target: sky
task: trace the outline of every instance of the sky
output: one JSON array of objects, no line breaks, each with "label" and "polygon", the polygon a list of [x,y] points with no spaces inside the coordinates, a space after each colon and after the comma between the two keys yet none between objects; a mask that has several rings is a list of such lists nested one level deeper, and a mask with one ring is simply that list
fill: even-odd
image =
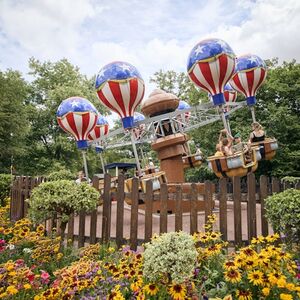
[{"label": "sky", "polygon": [[28,58],[34,57],[43,61],[47,60],[54,61],[65,58],[79,67],[82,73],[91,76],[97,73],[104,65],[114,60],[130,62],[139,70],[146,84],[146,98],[155,86],[148,81],[151,76],[160,69],[165,70],[186,71],[187,60],[189,53],[195,44],[206,38],[221,38],[231,46],[237,56],[248,53],[253,53],[264,59],[278,57],[280,61],[293,59],[300,60],[300,0],[262,0],[258,1],[238,0],[97,0],[0,0],[0,70],[4,71],[8,68],[20,70],[24,74],[28,73]]}]

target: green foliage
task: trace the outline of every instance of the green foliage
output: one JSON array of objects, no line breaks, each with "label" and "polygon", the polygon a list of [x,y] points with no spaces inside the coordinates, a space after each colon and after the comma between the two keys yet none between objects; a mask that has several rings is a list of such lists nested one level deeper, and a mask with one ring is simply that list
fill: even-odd
[{"label": "green foliage", "polygon": [[215,180],[216,178],[215,174],[213,173],[211,169],[210,169],[206,166],[202,166],[198,168],[189,168],[185,173],[185,177],[187,182],[203,182],[206,180]]},{"label": "green foliage", "polygon": [[9,172],[14,159],[24,154],[24,150],[23,145],[24,145],[25,137],[29,129],[29,123],[27,117],[27,112],[26,101],[29,95],[29,87],[18,71],[9,70],[5,72],[0,72],[0,101],[1,99],[0,113],[0,172]]},{"label": "green foliage", "polygon": [[35,223],[39,223],[53,217],[57,214],[58,217],[62,219],[62,222],[67,222],[69,218],[70,214],[79,212],[83,210],[88,212],[96,208],[99,197],[97,190],[85,183],[77,184],[73,181],[63,180],[59,180],[55,181],[47,182],[41,184],[33,190],[29,202],[29,216]]},{"label": "green foliage", "polygon": [[71,172],[69,170],[61,169],[63,170],[55,171],[51,173],[47,176],[48,181],[66,180],[75,180],[76,176]]},{"label": "green foliage", "polygon": [[9,197],[10,192],[10,188],[12,181],[12,176],[9,174],[0,174],[0,202],[1,206],[5,204],[5,200],[8,196]]},{"label": "green foliage", "polygon": [[271,223],[275,231],[279,233],[284,233],[287,238],[287,243],[295,242],[300,244],[300,190],[288,189],[286,191],[269,196],[266,200],[266,215],[268,219]]},{"label": "green foliage", "polygon": [[182,283],[192,277],[197,260],[197,251],[192,236],[183,232],[172,232],[168,233],[165,233],[157,237],[152,238],[150,243],[145,244],[143,275],[152,283],[160,281],[163,277],[167,276],[166,281],[178,283]]}]

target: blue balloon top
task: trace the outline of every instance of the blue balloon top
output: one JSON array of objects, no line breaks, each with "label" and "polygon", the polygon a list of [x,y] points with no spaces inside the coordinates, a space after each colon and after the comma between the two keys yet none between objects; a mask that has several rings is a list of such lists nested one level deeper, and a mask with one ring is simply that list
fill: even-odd
[{"label": "blue balloon top", "polygon": [[145,120],[145,116],[142,114],[138,112],[134,112],[134,117],[133,115],[134,119],[134,123]]},{"label": "blue balloon top", "polygon": [[188,58],[187,67],[188,72],[192,66],[198,61],[204,60],[218,55],[222,53],[225,53],[232,56],[236,56],[235,55],[231,47],[224,41],[220,39],[207,39],[198,43],[191,51]]},{"label": "blue balloon top", "polygon": [[186,101],[180,100],[179,103],[178,108],[176,109],[180,110],[189,109],[190,107],[190,106]]},{"label": "blue balloon top", "polygon": [[130,78],[135,77],[142,79],[142,78],[138,70],[132,65],[126,62],[122,62],[118,61],[119,62],[113,62],[106,65],[102,68],[100,70],[96,78],[95,88],[97,89],[104,83],[109,80],[122,80]]},{"label": "blue balloon top", "polygon": [[90,101],[84,98],[80,97],[71,97],[62,101],[57,110],[56,116],[58,117],[62,117],[68,113],[71,112],[77,112],[81,113],[86,112],[93,112],[97,114],[98,114],[98,111]]},{"label": "blue balloon top", "polygon": [[229,83],[227,83],[224,87],[224,91],[235,91]]},{"label": "blue balloon top", "polygon": [[261,58],[256,55],[250,54],[246,54],[248,55],[244,55],[237,58],[236,63],[236,68],[235,72],[244,71],[255,68],[259,67],[266,68],[266,64],[265,63]]},{"label": "blue balloon top", "polygon": [[104,125],[108,124],[108,120],[103,116],[102,115],[98,115],[98,119],[96,125]]}]

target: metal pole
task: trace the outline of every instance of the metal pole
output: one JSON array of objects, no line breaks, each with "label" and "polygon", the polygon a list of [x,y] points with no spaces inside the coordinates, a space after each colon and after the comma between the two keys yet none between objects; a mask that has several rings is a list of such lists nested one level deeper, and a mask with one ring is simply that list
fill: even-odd
[{"label": "metal pole", "polygon": [[87,180],[88,181],[89,181],[88,170],[87,166],[86,153],[85,151],[82,151],[83,162],[84,164],[85,173]]},{"label": "metal pole", "polygon": [[141,169],[138,156],[136,147],[135,143],[134,134],[132,130],[131,133],[131,140],[134,154],[137,166],[138,174],[140,177],[141,175]]},{"label": "metal pole", "polygon": [[229,115],[227,118],[227,126],[229,130],[230,136],[231,134],[231,130],[230,126]]},{"label": "metal pole", "polygon": [[231,132],[229,127],[228,126],[224,112],[222,106],[219,106],[219,112],[221,116],[223,123],[224,127],[231,136]]},{"label": "metal pole", "polygon": [[104,175],[106,173],[105,166],[104,167],[104,162],[102,154],[102,152],[99,153],[99,154],[102,167],[103,173]]},{"label": "metal pole", "polygon": [[256,122],[256,120],[254,106],[250,106],[250,109],[252,117],[253,122]]}]

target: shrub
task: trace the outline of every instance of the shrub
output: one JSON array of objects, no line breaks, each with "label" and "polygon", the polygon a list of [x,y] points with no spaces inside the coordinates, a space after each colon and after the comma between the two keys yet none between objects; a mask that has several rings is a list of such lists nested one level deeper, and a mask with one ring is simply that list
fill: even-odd
[{"label": "shrub", "polygon": [[275,231],[279,233],[284,233],[287,239],[286,242],[289,244],[294,243],[292,242],[300,243],[300,190],[288,189],[286,191],[269,196],[266,200],[266,215],[268,219],[271,223]]},{"label": "shrub", "polygon": [[166,233],[152,239],[150,243],[145,244],[144,261],[144,266],[143,273],[146,278],[153,283],[163,279],[169,282],[182,283],[192,277],[197,260],[197,251],[192,236],[183,232],[169,232],[171,233]]},{"label": "shrub", "polygon": [[65,180],[75,180],[76,176],[73,174],[68,170],[62,169],[64,170],[55,171],[50,173],[47,177],[48,181]]},{"label": "shrub", "polygon": [[4,204],[5,198],[9,197],[10,192],[10,188],[12,180],[12,176],[9,174],[0,174],[0,202],[1,206]]},{"label": "shrub", "polygon": [[69,217],[72,213],[77,213],[83,210],[87,212],[97,208],[97,202],[99,198],[99,194],[97,190],[85,183],[77,184],[73,181],[63,180],[57,180],[43,183],[33,189],[29,202],[29,218],[33,220],[33,222],[38,223],[42,222],[48,219],[56,217],[61,219],[61,235],[63,236]]}]

